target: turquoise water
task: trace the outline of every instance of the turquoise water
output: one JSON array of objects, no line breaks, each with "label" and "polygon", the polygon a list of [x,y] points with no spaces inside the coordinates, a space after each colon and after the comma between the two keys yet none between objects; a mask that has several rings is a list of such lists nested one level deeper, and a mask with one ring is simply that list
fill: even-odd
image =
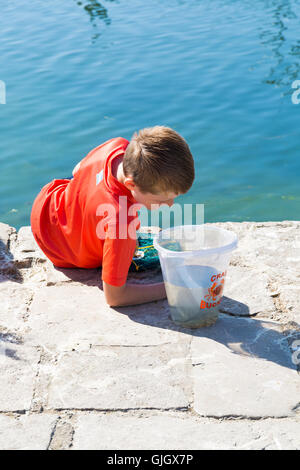
[{"label": "turquoise water", "polygon": [[295,0],[181,0],[117,1],[31,0],[2,3],[0,21],[0,79],[6,83],[6,105],[0,104],[0,220],[16,227],[29,224],[32,202],[42,186],[54,178],[69,177],[75,164],[87,154],[90,149],[113,137],[121,136],[130,139],[136,129],[159,124],[173,127],[188,141],[196,162],[196,180],[190,192],[175,201],[185,203],[205,203],[205,221],[300,220],[300,149],[299,144],[300,106],[291,102],[293,80],[300,79],[300,2]]}]

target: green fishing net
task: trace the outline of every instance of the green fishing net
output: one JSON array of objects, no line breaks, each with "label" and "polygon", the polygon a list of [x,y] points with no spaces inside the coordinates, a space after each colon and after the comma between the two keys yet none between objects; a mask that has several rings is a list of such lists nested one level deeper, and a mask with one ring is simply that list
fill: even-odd
[{"label": "green fishing net", "polygon": [[129,270],[131,272],[138,272],[145,271],[149,269],[160,268],[160,263],[158,254],[157,250],[153,247],[153,238],[151,234],[145,233],[140,233],[137,237],[137,246]]}]

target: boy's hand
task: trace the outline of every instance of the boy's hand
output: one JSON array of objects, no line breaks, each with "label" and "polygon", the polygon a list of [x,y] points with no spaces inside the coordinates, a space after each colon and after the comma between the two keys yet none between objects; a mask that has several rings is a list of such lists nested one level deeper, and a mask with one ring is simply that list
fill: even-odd
[{"label": "boy's hand", "polygon": [[139,284],[131,284],[125,283],[124,285],[119,287],[108,284],[103,281],[103,288],[107,304],[111,307],[125,306],[132,305],[141,304],[149,302],[166,298],[166,294],[164,282],[143,285]]}]

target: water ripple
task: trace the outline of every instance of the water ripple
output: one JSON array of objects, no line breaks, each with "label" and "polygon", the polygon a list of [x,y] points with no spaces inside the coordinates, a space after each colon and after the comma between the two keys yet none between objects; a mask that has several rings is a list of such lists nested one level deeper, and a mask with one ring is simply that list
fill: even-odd
[{"label": "water ripple", "polygon": [[7,105],[0,105],[0,220],[15,225],[28,224],[31,204],[40,188],[52,178],[68,174],[76,162],[95,146],[112,137],[121,135],[129,139],[136,129],[161,123],[173,127],[187,139],[195,159],[197,181],[190,192],[181,201],[206,201],[208,220],[274,220],[299,218],[299,176],[300,172],[298,127],[300,107],[291,103],[291,81],[300,79],[299,0],[209,0],[200,2],[196,0],[152,0],[148,2],[118,0],[74,0],[45,2],[18,0],[18,10],[12,2],[1,5],[0,32],[0,80],[5,81],[7,89]]}]

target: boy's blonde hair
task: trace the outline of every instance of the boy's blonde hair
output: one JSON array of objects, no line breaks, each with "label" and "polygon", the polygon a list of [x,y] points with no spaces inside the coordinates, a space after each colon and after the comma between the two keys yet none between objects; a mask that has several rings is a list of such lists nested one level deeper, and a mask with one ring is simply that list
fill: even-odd
[{"label": "boy's blonde hair", "polygon": [[141,192],[146,193],[158,194],[162,192],[173,192],[177,194],[182,194],[187,192],[192,185],[195,177],[194,165],[194,161],[188,145],[184,139],[175,131],[168,127],[160,126],[146,128],[134,133],[126,149],[123,161],[123,170],[125,177],[131,176]]}]

